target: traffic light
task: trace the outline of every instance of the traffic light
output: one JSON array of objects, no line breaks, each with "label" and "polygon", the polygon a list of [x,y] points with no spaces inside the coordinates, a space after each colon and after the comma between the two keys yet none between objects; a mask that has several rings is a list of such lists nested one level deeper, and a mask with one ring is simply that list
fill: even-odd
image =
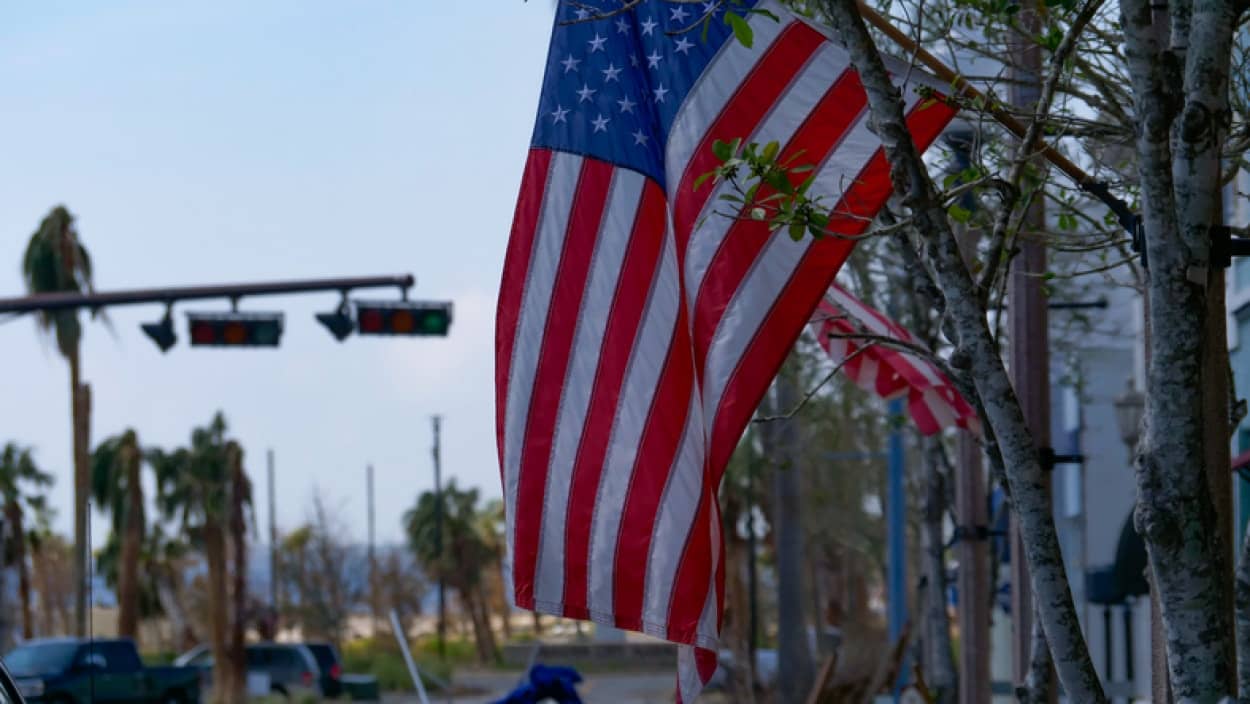
[{"label": "traffic light", "polygon": [[176,336],[171,316],[167,314],[159,323],[147,323],[141,324],[142,331],[153,340],[163,353],[167,351],[176,343]]},{"label": "traffic light", "polygon": [[283,313],[222,313],[218,314],[198,313],[188,313],[191,346],[207,346],[248,347],[263,346],[274,347],[278,346],[283,330]]},{"label": "traffic light", "polygon": [[450,302],[420,302],[398,301],[369,302],[355,301],[357,331],[363,335],[394,335],[447,336],[452,317],[452,306]]}]

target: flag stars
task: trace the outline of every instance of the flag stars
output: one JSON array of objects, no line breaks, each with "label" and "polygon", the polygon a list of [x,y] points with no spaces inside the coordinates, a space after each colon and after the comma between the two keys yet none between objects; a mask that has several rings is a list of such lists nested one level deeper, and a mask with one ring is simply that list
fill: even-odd
[{"label": "flag stars", "polygon": [[589,10],[583,7],[580,7],[575,10],[575,15],[578,20],[585,20],[589,18],[590,14]]},{"label": "flag stars", "polygon": [[639,67],[640,63],[639,59],[636,53],[631,53],[629,57],[630,65],[633,67]]},{"label": "flag stars", "polygon": [[720,0],[708,0],[702,3],[702,14],[707,15],[714,12],[719,8]]},{"label": "flag stars", "polygon": [[658,68],[658,65],[662,57],[657,50],[653,50],[652,54],[647,56],[648,68]]},{"label": "flag stars", "polygon": [[620,113],[632,113],[636,103],[627,96],[623,99],[616,101],[619,107]]},{"label": "flag stars", "polygon": [[619,34],[627,34],[629,31],[629,23],[624,17],[620,17],[616,20],[615,25],[616,29]]},{"label": "flag stars", "polygon": [[656,103],[661,103],[665,102],[665,97],[670,90],[665,88],[662,83],[661,85],[652,91],[654,95]]},{"label": "flag stars", "polygon": [[596,32],[593,39],[592,39],[587,42],[590,46],[590,53],[593,53],[604,50],[604,43],[606,42],[606,38],[602,37]]},{"label": "flag stars", "polygon": [[610,63],[608,67],[602,71],[605,77],[605,82],[619,81],[618,77],[622,70],[614,66],[614,63]]},{"label": "flag stars", "polygon": [[684,55],[688,55],[689,50],[694,46],[693,42],[688,41],[685,37],[681,37],[676,41],[675,51]]},{"label": "flag stars", "polygon": [[557,105],[555,112],[550,113],[553,119],[553,124],[557,124],[563,122],[567,124],[566,116],[571,110],[563,108],[561,105]]},{"label": "flag stars", "polygon": [[576,70],[582,59],[576,59],[570,53],[567,58],[561,61],[560,64],[564,66],[564,73],[567,73],[571,71]]},{"label": "flag stars", "polygon": [[598,90],[589,88],[588,84],[584,84],[582,89],[575,92],[579,97],[579,103],[589,101]]},{"label": "flag stars", "polygon": [[602,132],[607,132],[607,125],[611,121],[600,113],[596,119],[591,121],[593,126],[593,133]]},{"label": "flag stars", "polygon": [[636,145],[645,147],[649,141],[649,137],[640,129],[632,133],[635,140],[634,144]]},{"label": "flag stars", "polygon": [[645,21],[640,24],[642,31],[642,35],[653,35],[654,28],[659,24],[649,17]]},{"label": "flag stars", "polygon": [[684,7],[679,6],[671,9],[671,20],[680,23],[685,21],[685,19],[690,15]]}]

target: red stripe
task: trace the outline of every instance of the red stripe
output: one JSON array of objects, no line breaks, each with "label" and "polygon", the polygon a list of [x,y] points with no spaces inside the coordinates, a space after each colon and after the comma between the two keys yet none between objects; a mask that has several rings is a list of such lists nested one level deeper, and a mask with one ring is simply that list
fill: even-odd
[{"label": "red stripe", "polygon": [[[768,223],[746,219],[736,220],[728,230],[702,279],[694,310],[695,367],[701,381],[705,372],[705,361],[716,330],[727,307],[773,235]],[[800,162],[819,166],[849,132],[864,110],[867,100],[857,73],[849,70],[840,76],[827,91],[779,156],[779,162],[785,162],[801,152]],[[789,173],[788,178],[796,187],[811,174],[807,173]],[[773,189],[761,186],[756,198],[763,199],[775,193]]]},{"label": "red stripe", "polygon": [[941,424],[927,404],[924,392],[919,389],[913,389],[909,394],[908,406],[913,420],[922,434],[928,436],[935,434],[941,430]]},{"label": "red stripe", "polygon": [[712,552],[711,520],[713,494],[707,482],[709,478],[705,472],[703,494],[681,557],[669,605],[667,638],[673,641],[690,644],[694,643],[698,633],[699,622],[708,598],[708,588],[711,582]]},{"label": "red stripe", "polygon": [[645,184],[605,330],[595,380],[573,469],[566,516],[565,573],[563,600],[565,616],[587,619],[587,587],[590,540],[595,506],[612,428],[616,415],[623,382],[633,350],[653,279],[656,273],[666,232],[666,203],[663,191],[655,182],[647,180]]},{"label": "red stripe", "polygon": [[503,270],[496,316],[496,349],[495,372],[496,400],[496,431],[501,473],[503,469],[504,435],[507,393],[517,323],[539,218],[542,211],[552,153],[544,149],[531,149],[525,167]]},{"label": "red stripe", "polygon": [[823,36],[802,22],[794,22],[783,30],[752,68],[705,134],[691,156],[675,192],[673,214],[679,265],[684,266],[685,250],[697,219],[713,189],[707,184],[696,191],[692,185],[700,176],[713,170],[720,163],[711,150],[716,140],[728,141],[738,138],[746,139],[753,133],[809,59],[826,40]]},{"label": "red stripe", "polygon": [[640,441],[637,457],[633,467],[622,514],[613,567],[614,583],[613,589],[616,626],[630,630],[641,630],[644,586],[654,524],[663,492],[685,429],[692,403],[693,371],[691,366],[689,330],[685,305],[679,305],[672,340]]},{"label": "red stripe", "polygon": [[560,398],[563,392],[576,324],[607,199],[613,171],[612,165],[592,159],[585,159],[581,170],[555,281],[536,372],[521,456],[515,512],[514,565],[515,598],[519,606],[533,609],[533,583],[543,515],[545,490]]},{"label": "red stripe", "polygon": [[[813,242],[782,293],[777,298],[767,318],[758,330],[727,384],[712,425],[710,436],[709,458],[718,480],[740,435],[756,406],[797,337],[805,321],[850,252],[853,242],[844,239],[828,237]],[[883,152],[879,149],[837,207],[829,227],[830,231],[846,235],[860,234],[868,225],[867,218],[875,216],[890,194],[889,166]],[[912,110],[907,119],[908,127],[918,148],[922,151],[934,140],[954,115],[954,111],[943,103],[930,103]]]}]

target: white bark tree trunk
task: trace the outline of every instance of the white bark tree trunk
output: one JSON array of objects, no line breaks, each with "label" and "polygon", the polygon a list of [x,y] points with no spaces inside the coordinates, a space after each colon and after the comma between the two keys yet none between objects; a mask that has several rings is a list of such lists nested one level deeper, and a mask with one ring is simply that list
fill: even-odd
[{"label": "white bark tree trunk", "polygon": [[1124,0],[1121,4],[1126,42],[1126,54],[1138,115],[1137,150],[1146,256],[1149,268],[1147,289],[1151,332],[1147,385],[1146,429],[1138,460],[1138,504],[1135,521],[1149,551],[1153,585],[1158,589],[1173,694],[1178,700],[1214,701],[1234,690],[1233,649],[1227,604],[1226,559],[1215,518],[1217,514],[1203,468],[1204,446],[1202,362],[1205,344],[1224,345],[1224,340],[1206,340],[1207,295],[1223,295],[1223,291],[1207,290],[1210,250],[1209,227],[1218,214],[1219,156],[1228,122],[1228,75],[1235,10],[1233,2],[1205,0],[1173,6],[1169,33],[1167,16],[1143,0]]}]

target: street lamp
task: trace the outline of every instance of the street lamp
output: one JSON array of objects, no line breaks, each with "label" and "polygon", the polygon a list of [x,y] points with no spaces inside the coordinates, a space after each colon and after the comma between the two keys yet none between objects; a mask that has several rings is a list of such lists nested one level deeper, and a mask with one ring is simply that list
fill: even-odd
[{"label": "street lamp", "polygon": [[1117,422],[1122,440],[1128,446],[1130,453],[1134,452],[1140,436],[1141,426],[1145,408],[1145,395],[1136,389],[1132,377],[1128,377],[1125,391],[1113,401],[1113,405],[1115,410]]}]

